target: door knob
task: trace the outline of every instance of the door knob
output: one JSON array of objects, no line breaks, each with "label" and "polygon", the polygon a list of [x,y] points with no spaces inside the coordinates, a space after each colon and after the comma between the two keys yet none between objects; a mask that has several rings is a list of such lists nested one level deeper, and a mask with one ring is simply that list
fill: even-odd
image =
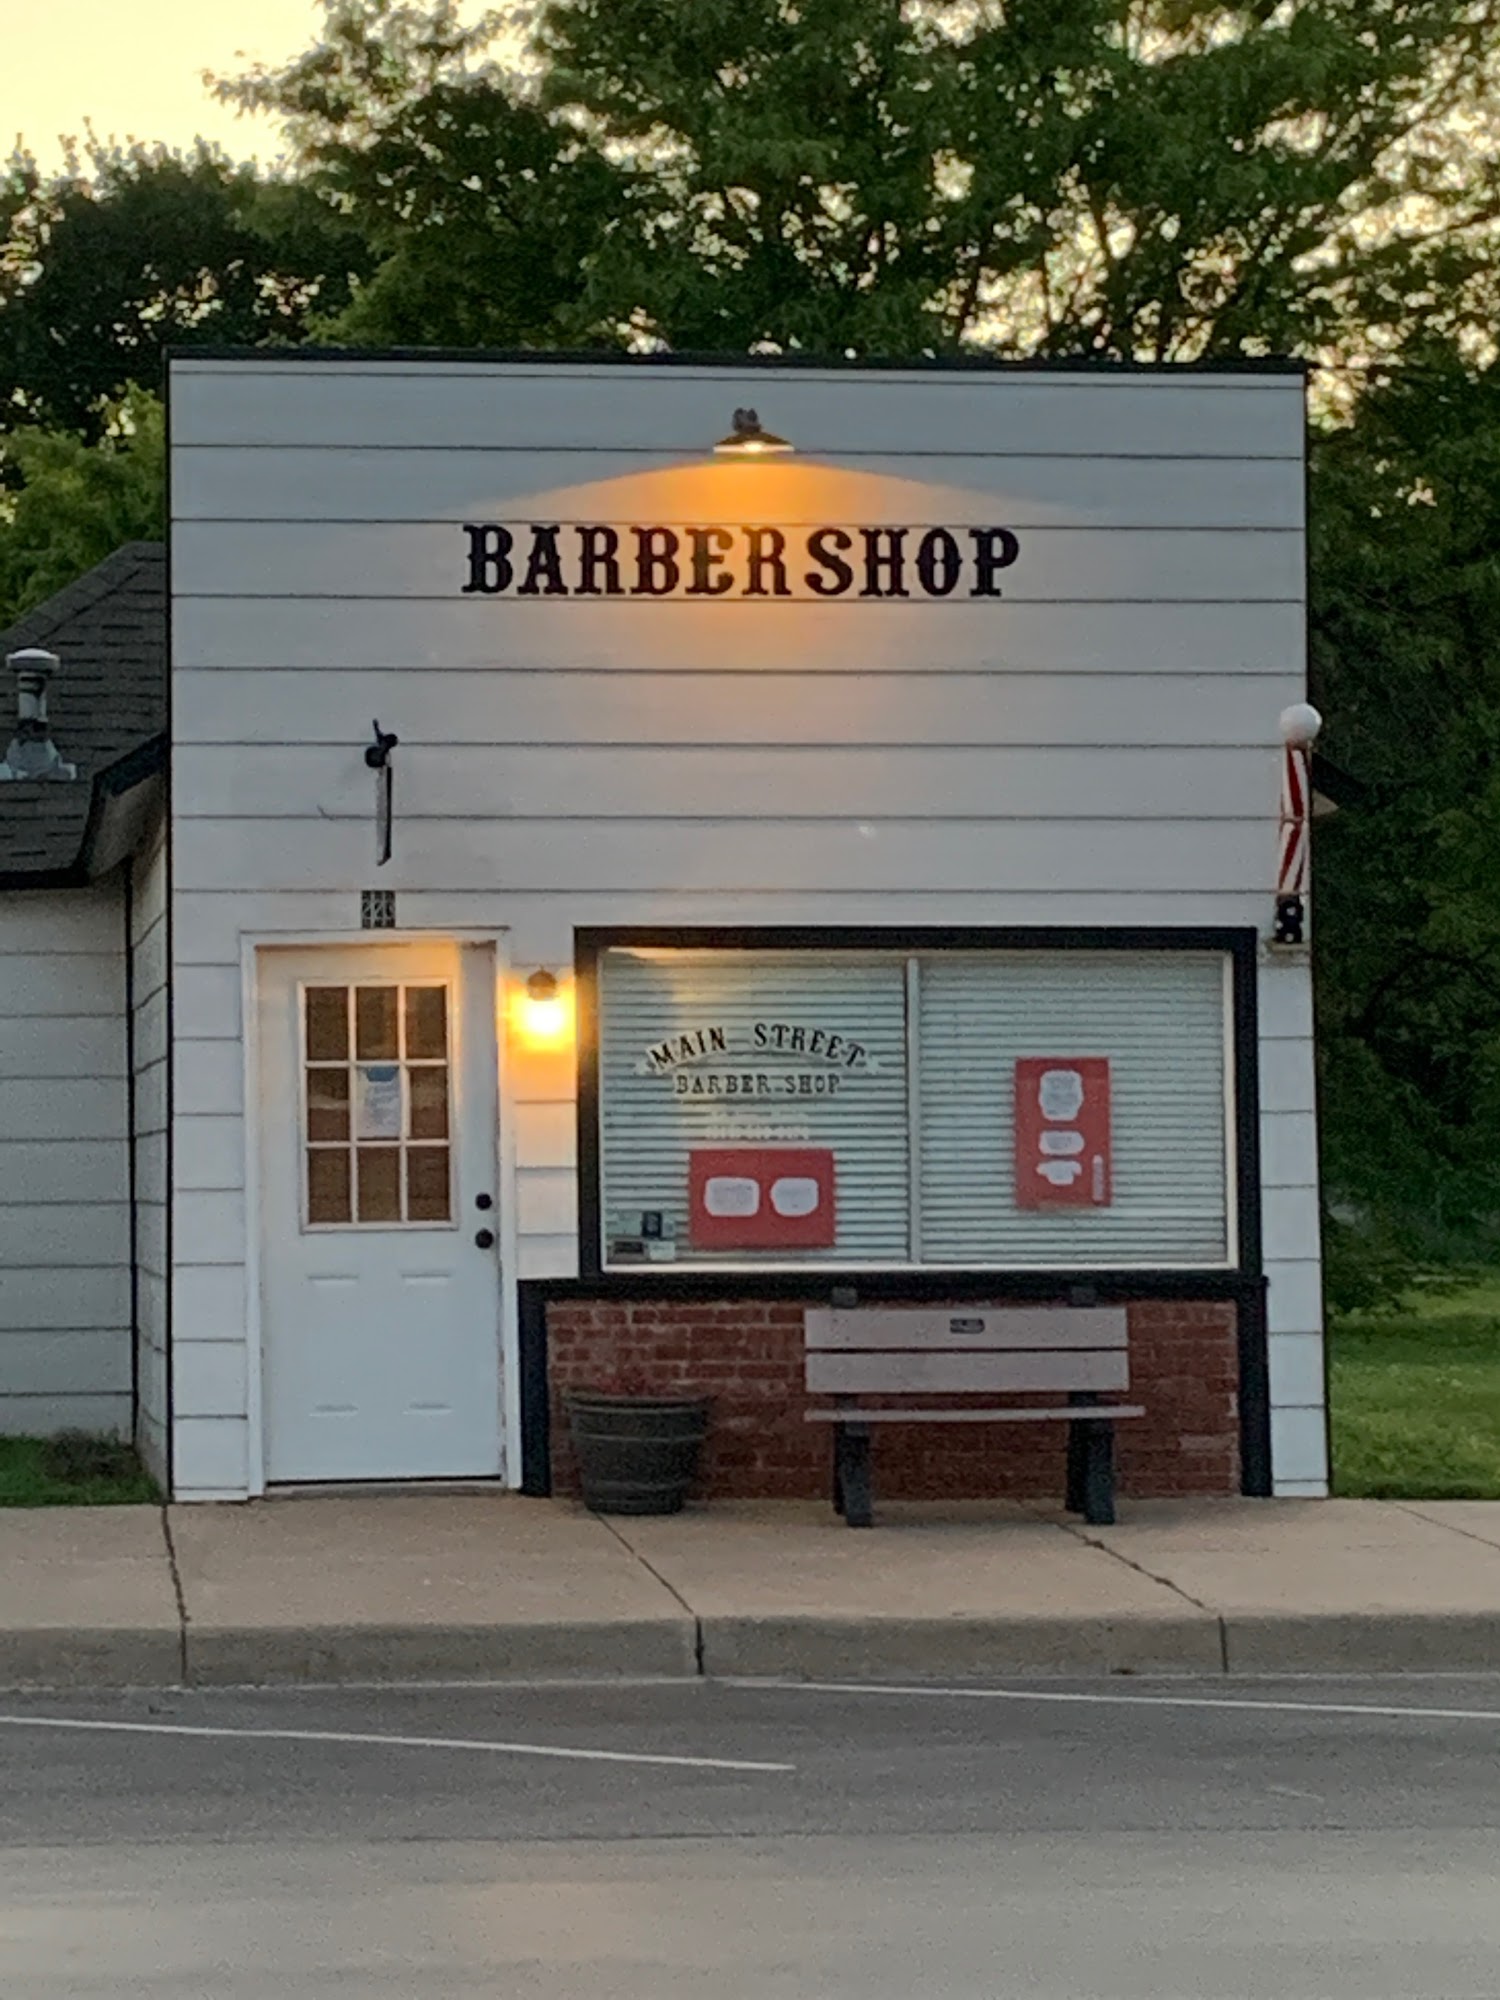
[{"label": "door knob", "polygon": [[475,1234],[474,1241],[476,1246],[483,1250],[487,1250],[493,1248],[495,1241],[494,1233],[486,1228],[481,1228]]}]

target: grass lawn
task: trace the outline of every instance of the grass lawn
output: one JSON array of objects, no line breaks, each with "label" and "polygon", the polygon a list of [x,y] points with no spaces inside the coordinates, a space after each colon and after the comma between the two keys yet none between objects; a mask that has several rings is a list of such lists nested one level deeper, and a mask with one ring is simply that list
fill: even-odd
[{"label": "grass lawn", "polygon": [[1349,1317],[1335,1323],[1330,1334],[1331,1405],[1335,1493],[1346,1496],[1397,1498],[1500,1498],[1500,1276],[1449,1296],[1412,1294],[1405,1308],[1394,1315]]},{"label": "grass lawn", "polygon": [[82,1506],[150,1502],[160,1498],[156,1487],[129,1447],[114,1440],[68,1434],[53,1439],[0,1437],[0,1507],[75,1505]]}]

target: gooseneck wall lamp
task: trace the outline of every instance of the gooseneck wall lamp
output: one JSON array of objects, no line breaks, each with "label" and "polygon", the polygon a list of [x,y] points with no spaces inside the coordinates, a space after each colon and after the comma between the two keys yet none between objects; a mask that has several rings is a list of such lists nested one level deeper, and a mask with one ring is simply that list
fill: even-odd
[{"label": "gooseneck wall lamp", "polygon": [[792,452],[795,448],[790,441],[764,428],[755,410],[750,408],[736,408],[733,413],[731,431],[713,445],[715,454],[748,458]]}]

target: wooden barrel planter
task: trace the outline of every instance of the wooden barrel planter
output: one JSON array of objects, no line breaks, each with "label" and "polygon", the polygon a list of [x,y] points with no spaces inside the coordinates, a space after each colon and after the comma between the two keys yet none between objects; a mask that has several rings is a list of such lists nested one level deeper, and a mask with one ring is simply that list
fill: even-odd
[{"label": "wooden barrel planter", "polygon": [[709,1401],[704,1398],[642,1396],[578,1390],[564,1393],[579,1468],[584,1504],[594,1512],[622,1515],[658,1515],[679,1512],[696,1471],[708,1423]]}]

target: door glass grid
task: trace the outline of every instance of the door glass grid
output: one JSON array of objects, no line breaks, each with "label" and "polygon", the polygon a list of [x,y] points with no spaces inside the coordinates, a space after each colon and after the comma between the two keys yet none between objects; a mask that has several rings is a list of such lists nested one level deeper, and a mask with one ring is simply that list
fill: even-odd
[{"label": "door glass grid", "polygon": [[305,1165],[304,1214],[308,1227],[434,1225],[452,1222],[450,1035],[448,986],[435,983],[389,982],[307,986],[303,988],[302,1149]]}]

